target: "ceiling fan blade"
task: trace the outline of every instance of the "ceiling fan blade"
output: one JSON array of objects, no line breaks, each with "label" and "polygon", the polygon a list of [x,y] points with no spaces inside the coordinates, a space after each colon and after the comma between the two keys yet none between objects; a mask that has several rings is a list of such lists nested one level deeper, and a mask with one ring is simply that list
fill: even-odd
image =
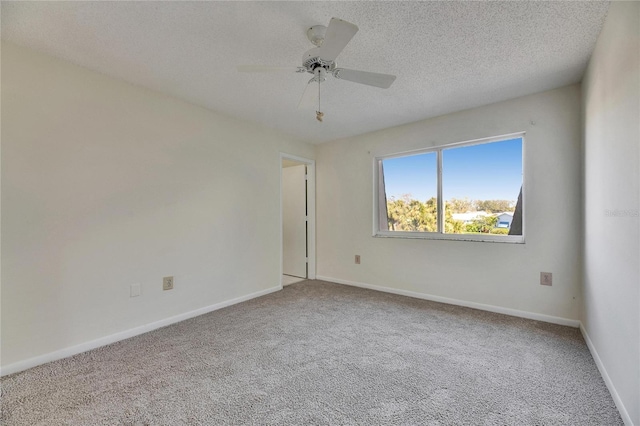
[{"label": "ceiling fan blade", "polygon": [[319,56],[323,59],[329,61],[334,61],[357,32],[358,28],[356,25],[337,18],[332,18],[327,28],[323,42],[319,49]]},{"label": "ceiling fan blade", "polygon": [[298,107],[300,109],[309,109],[316,108],[317,104],[318,96],[318,82],[311,80],[307,85],[299,102]]},{"label": "ceiling fan blade", "polygon": [[358,83],[383,88],[389,88],[396,78],[396,76],[392,75],[369,72],[353,70],[341,68],[336,68],[333,72],[334,77],[336,78]]},{"label": "ceiling fan blade", "polygon": [[276,72],[301,72],[300,69],[304,70],[306,72],[305,68],[299,67],[277,67],[273,66],[251,65],[239,65],[236,69],[240,72],[250,72],[248,73],[263,72],[267,73]]}]

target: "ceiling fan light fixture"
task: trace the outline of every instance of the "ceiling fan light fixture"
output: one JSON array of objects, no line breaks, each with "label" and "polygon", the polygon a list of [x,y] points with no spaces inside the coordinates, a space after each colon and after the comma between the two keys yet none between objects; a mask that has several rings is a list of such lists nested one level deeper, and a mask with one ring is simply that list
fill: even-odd
[{"label": "ceiling fan light fixture", "polygon": [[321,67],[319,67],[314,70],[314,73],[315,77],[311,80],[316,81],[320,83],[326,81],[326,77],[327,73],[325,69]]}]

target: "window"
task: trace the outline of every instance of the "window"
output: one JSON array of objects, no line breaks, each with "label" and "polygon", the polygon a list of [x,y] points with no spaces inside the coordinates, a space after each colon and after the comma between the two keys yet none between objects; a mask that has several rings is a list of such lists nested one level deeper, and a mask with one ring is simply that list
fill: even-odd
[{"label": "window", "polygon": [[375,158],[375,180],[377,189],[374,236],[389,237],[448,239],[524,243],[522,190],[523,182],[523,156],[524,132],[505,136],[459,143],[417,151]]}]

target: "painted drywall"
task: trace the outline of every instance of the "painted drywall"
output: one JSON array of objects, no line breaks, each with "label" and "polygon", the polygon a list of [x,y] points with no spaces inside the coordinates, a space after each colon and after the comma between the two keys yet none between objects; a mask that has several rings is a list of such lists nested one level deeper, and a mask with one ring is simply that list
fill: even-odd
[{"label": "painted drywall", "polygon": [[640,2],[613,2],[583,80],[584,143],[584,292],[583,325],[601,362],[605,380],[610,380],[610,388],[622,413],[627,412],[627,424],[640,424],[640,187]]},{"label": "painted drywall", "polygon": [[[5,366],[280,285],[280,151],[313,159],[315,147],[257,125],[232,119],[161,94],[134,86],[15,45],[2,43],[2,61],[2,362]],[[162,276],[175,276],[175,290],[162,291]],[[133,283],[141,283],[143,295],[130,299],[128,290]]]},{"label": "painted drywall", "polygon": [[[579,314],[580,235],[581,230],[580,173],[580,87],[573,85],[563,88],[321,145],[317,149],[318,276],[493,306],[576,320]],[[525,208],[526,244],[513,244],[372,237],[373,205],[373,160],[375,156],[511,133],[525,131]],[[541,271],[553,272],[553,287],[541,286],[538,279]],[[354,264],[354,254],[361,254],[361,265]]]}]

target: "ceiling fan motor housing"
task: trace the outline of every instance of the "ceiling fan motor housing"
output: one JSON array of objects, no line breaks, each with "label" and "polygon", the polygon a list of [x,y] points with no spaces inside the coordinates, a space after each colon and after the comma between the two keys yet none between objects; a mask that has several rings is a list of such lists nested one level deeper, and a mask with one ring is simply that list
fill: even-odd
[{"label": "ceiling fan motor housing", "polygon": [[310,41],[316,46],[321,46],[324,40],[327,28],[326,26],[322,25],[317,25],[310,27],[307,31],[307,36]]},{"label": "ceiling fan motor housing", "polygon": [[324,70],[330,73],[337,67],[335,61],[330,61],[322,59],[319,55],[319,48],[313,48],[308,51],[304,53],[302,60],[302,65],[309,73],[314,74],[316,68],[320,67],[326,69]]}]

